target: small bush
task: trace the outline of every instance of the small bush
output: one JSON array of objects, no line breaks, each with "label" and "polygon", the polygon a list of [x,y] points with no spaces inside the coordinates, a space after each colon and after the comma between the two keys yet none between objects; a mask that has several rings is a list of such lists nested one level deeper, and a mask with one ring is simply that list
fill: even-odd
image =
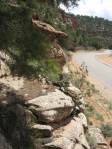
[{"label": "small bush", "polygon": [[95,110],[93,106],[87,105],[86,104],[85,114],[87,117],[88,118],[94,115],[95,114]]},{"label": "small bush", "polygon": [[97,146],[96,138],[87,134],[86,137],[91,149],[95,149]]},{"label": "small bush", "polygon": [[105,137],[112,137],[112,126],[107,124],[106,125],[102,125],[101,128],[102,132]]},{"label": "small bush", "polygon": [[108,106],[109,110],[112,110],[112,101],[110,101],[109,103],[108,101]]},{"label": "small bush", "polygon": [[96,113],[96,119],[99,120],[103,121],[104,120],[102,115],[98,113]]},{"label": "small bush", "polygon": [[64,75],[63,73],[60,77],[60,81],[59,79],[58,83],[60,87],[64,87],[64,89],[69,86],[70,81],[71,79],[71,75],[69,74],[64,73]]}]

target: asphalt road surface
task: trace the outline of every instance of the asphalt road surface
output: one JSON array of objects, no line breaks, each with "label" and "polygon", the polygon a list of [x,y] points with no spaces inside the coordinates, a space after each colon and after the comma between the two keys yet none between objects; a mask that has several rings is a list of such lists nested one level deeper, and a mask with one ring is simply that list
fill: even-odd
[{"label": "asphalt road surface", "polygon": [[108,66],[102,63],[96,58],[98,56],[96,55],[104,54],[108,54],[106,53],[110,54],[111,52],[109,50],[102,52],[98,52],[94,51],[90,52],[81,51],[76,54],[74,58],[77,63],[80,64],[84,63],[86,65],[89,72],[89,75],[93,77],[97,80],[102,82],[105,88],[112,88],[112,65],[108,65]]}]

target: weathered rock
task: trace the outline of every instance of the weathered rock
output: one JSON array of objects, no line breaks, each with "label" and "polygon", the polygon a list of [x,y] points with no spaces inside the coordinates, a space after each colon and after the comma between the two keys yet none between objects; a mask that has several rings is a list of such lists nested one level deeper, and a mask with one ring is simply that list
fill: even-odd
[{"label": "weathered rock", "polygon": [[72,112],[74,108],[74,101],[73,103],[72,98],[66,95],[62,92],[61,91],[56,89],[55,92],[51,92],[44,96],[41,96],[31,100],[29,100],[27,104],[29,105],[30,110],[31,110],[39,117],[41,121],[49,123],[50,122],[58,122],[64,119],[69,116]]},{"label": "weathered rock", "polygon": [[31,129],[32,136],[38,138],[42,138],[51,137],[52,135],[53,128],[51,126],[47,125],[44,125],[36,124],[32,126],[31,126],[30,130]]},{"label": "weathered rock", "polygon": [[61,31],[58,31],[49,24],[41,21],[32,19],[32,22],[34,26],[42,31],[46,32],[50,34],[52,34],[59,37],[62,36],[63,37],[67,37],[67,34]]},{"label": "weathered rock", "polygon": [[52,142],[53,138],[52,137],[48,138],[36,138],[38,139],[32,138],[33,140],[34,149],[45,149],[45,144],[47,144],[51,142]]},{"label": "weathered rock", "polygon": [[84,130],[81,122],[79,118],[74,117],[73,120],[71,120],[69,124],[64,127],[64,131],[62,132],[62,136],[71,139],[69,140],[77,141],[81,144],[86,148],[89,149],[89,146],[86,139],[84,134]]},{"label": "weathered rock", "polygon": [[77,100],[78,98],[78,100],[82,98],[82,95],[80,90],[74,86],[72,85],[70,85],[66,90],[67,94],[73,98],[75,100]]},{"label": "weathered rock", "polygon": [[33,138],[34,143],[38,145],[38,144],[42,145],[50,143],[53,141],[53,137],[48,137],[46,138]]},{"label": "weathered rock", "polygon": [[26,109],[25,110],[25,115],[26,125],[30,125],[36,121],[37,119],[35,115],[33,115],[33,114],[30,110]]},{"label": "weathered rock", "polygon": [[82,96],[82,95],[81,91],[70,83],[70,86],[69,87],[65,89],[65,93],[66,93],[71,97],[72,97],[73,100],[76,106],[76,109],[75,110],[83,112],[85,109],[85,102]]},{"label": "weathered rock", "polygon": [[87,119],[85,115],[83,114],[85,113],[79,113],[78,116],[81,121],[82,124],[84,128],[88,128]]},{"label": "weathered rock", "polygon": [[102,145],[107,146],[107,143],[100,129],[93,126],[89,126],[88,133],[90,136],[95,138],[96,142],[98,145]]},{"label": "weathered rock", "polygon": [[75,149],[84,149],[82,145],[80,144],[76,144],[74,148]]},{"label": "weathered rock", "polygon": [[65,55],[64,51],[60,45],[55,41],[52,48],[50,49],[49,53],[49,57],[59,59],[63,59],[63,62],[67,61],[65,59]]},{"label": "weathered rock", "polygon": [[84,111],[85,110],[85,106],[86,104],[83,98],[83,97],[79,99],[78,105],[81,111]]},{"label": "weathered rock", "polygon": [[0,149],[13,149],[10,144],[6,141],[5,137],[0,133]]},{"label": "weathered rock", "polygon": [[[54,131],[54,135],[55,136],[54,142],[53,142],[50,144],[48,144],[56,147],[56,145],[62,149],[67,149],[69,148],[68,144],[69,146],[70,144],[70,149],[74,149],[75,145],[77,142],[86,149],[90,149],[86,139],[85,136],[83,127],[80,119],[75,117],[73,118],[67,122],[68,123],[57,130]],[[64,143],[65,140],[66,142],[66,138],[68,140],[69,144]],[[58,136],[55,135],[56,134],[58,134]]]},{"label": "weathered rock", "polygon": [[71,140],[65,137],[61,137],[55,140],[51,143],[45,145],[45,148],[48,149],[73,149],[74,145],[74,142]]}]

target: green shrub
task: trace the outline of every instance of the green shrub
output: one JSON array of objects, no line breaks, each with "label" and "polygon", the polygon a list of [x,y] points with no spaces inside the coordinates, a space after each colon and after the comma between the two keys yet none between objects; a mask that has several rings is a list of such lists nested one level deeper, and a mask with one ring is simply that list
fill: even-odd
[{"label": "green shrub", "polygon": [[112,126],[107,124],[104,125],[104,124],[101,126],[101,130],[104,136],[107,137],[112,137]]},{"label": "green shrub", "polygon": [[86,104],[85,115],[88,117],[86,118],[92,117],[95,113],[96,112],[93,106],[87,105]]},{"label": "green shrub", "polygon": [[108,106],[109,110],[112,110],[112,101],[110,101],[109,103],[108,101]]},{"label": "green shrub", "polygon": [[102,115],[98,113],[94,114],[96,115],[96,119],[102,121],[104,120]]},{"label": "green shrub", "polygon": [[[0,36],[3,38],[0,38],[0,49],[5,49],[6,53],[11,56],[11,61],[9,65],[12,71],[12,73],[16,74],[23,75],[30,77],[36,77],[40,74],[52,80],[57,80],[59,77],[61,71],[58,63],[55,59],[51,60],[48,55],[49,51],[50,47],[51,49],[52,43],[48,35],[44,33],[39,30],[34,28],[31,21],[31,17],[34,11],[36,10],[39,12],[44,14],[42,16],[39,14],[42,17],[43,21],[46,17],[46,21],[51,22],[53,22],[51,16],[50,18],[51,13],[54,13],[56,12],[51,10],[54,9],[49,7],[51,6],[48,6],[40,5],[40,3],[33,1],[32,2],[28,1],[21,1],[23,0],[19,1],[20,7],[8,7],[6,0],[3,6],[2,6],[0,2],[0,7],[2,7],[3,9],[0,10],[0,21],[1,19],[0,28]],[[3,7],[7,7],[6,11]],[[47,19],[47,16],[44,15],[49,15]],[[35,7],[34,3],[36,3]],[[41,7],[41,11],[39,11],[40,9]]]},{"label": "green shrub", "polygon": [[96,138],[91,136],[87,134],[86,137],[91,149],[95,149],[97,146]]},{"label": "green shrub", "polygon": [[65,90],[69,85],[71,79],[71,75],[69,74],[64,73],[63,75],[62,73],[58,82],[58,83],[60,87],[64,87]]}]

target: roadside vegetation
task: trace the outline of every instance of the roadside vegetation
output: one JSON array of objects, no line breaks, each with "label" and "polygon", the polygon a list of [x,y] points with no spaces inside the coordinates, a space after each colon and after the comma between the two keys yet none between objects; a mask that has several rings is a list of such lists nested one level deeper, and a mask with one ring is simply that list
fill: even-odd
[{"label": "roadside vegetation", "polygon": [[101,129],[104,136],[107,137],[111,138],[112,136],[112,126],[108,124],[103,124],[102,126],[101,124]]},{"label": "roadside vegetation", "polygon": [[110,109],[112,112],[112,101],[109,101],[108,104],[109,111]]},{"label": "roadside vegetation", "polygon": [[76,17],[75,15],[75,17],[77,21],[77,28],[75,32],[75,41],[76,45],[81,46],[81,45],[85,47],[94,47],[98,50],[99,49],[105,48],[106,49],[112,49],[112,41],[111,37],[112,27],[112,21],[106,20],[103,18],[94,17],[84,16],[77,15]]}]

